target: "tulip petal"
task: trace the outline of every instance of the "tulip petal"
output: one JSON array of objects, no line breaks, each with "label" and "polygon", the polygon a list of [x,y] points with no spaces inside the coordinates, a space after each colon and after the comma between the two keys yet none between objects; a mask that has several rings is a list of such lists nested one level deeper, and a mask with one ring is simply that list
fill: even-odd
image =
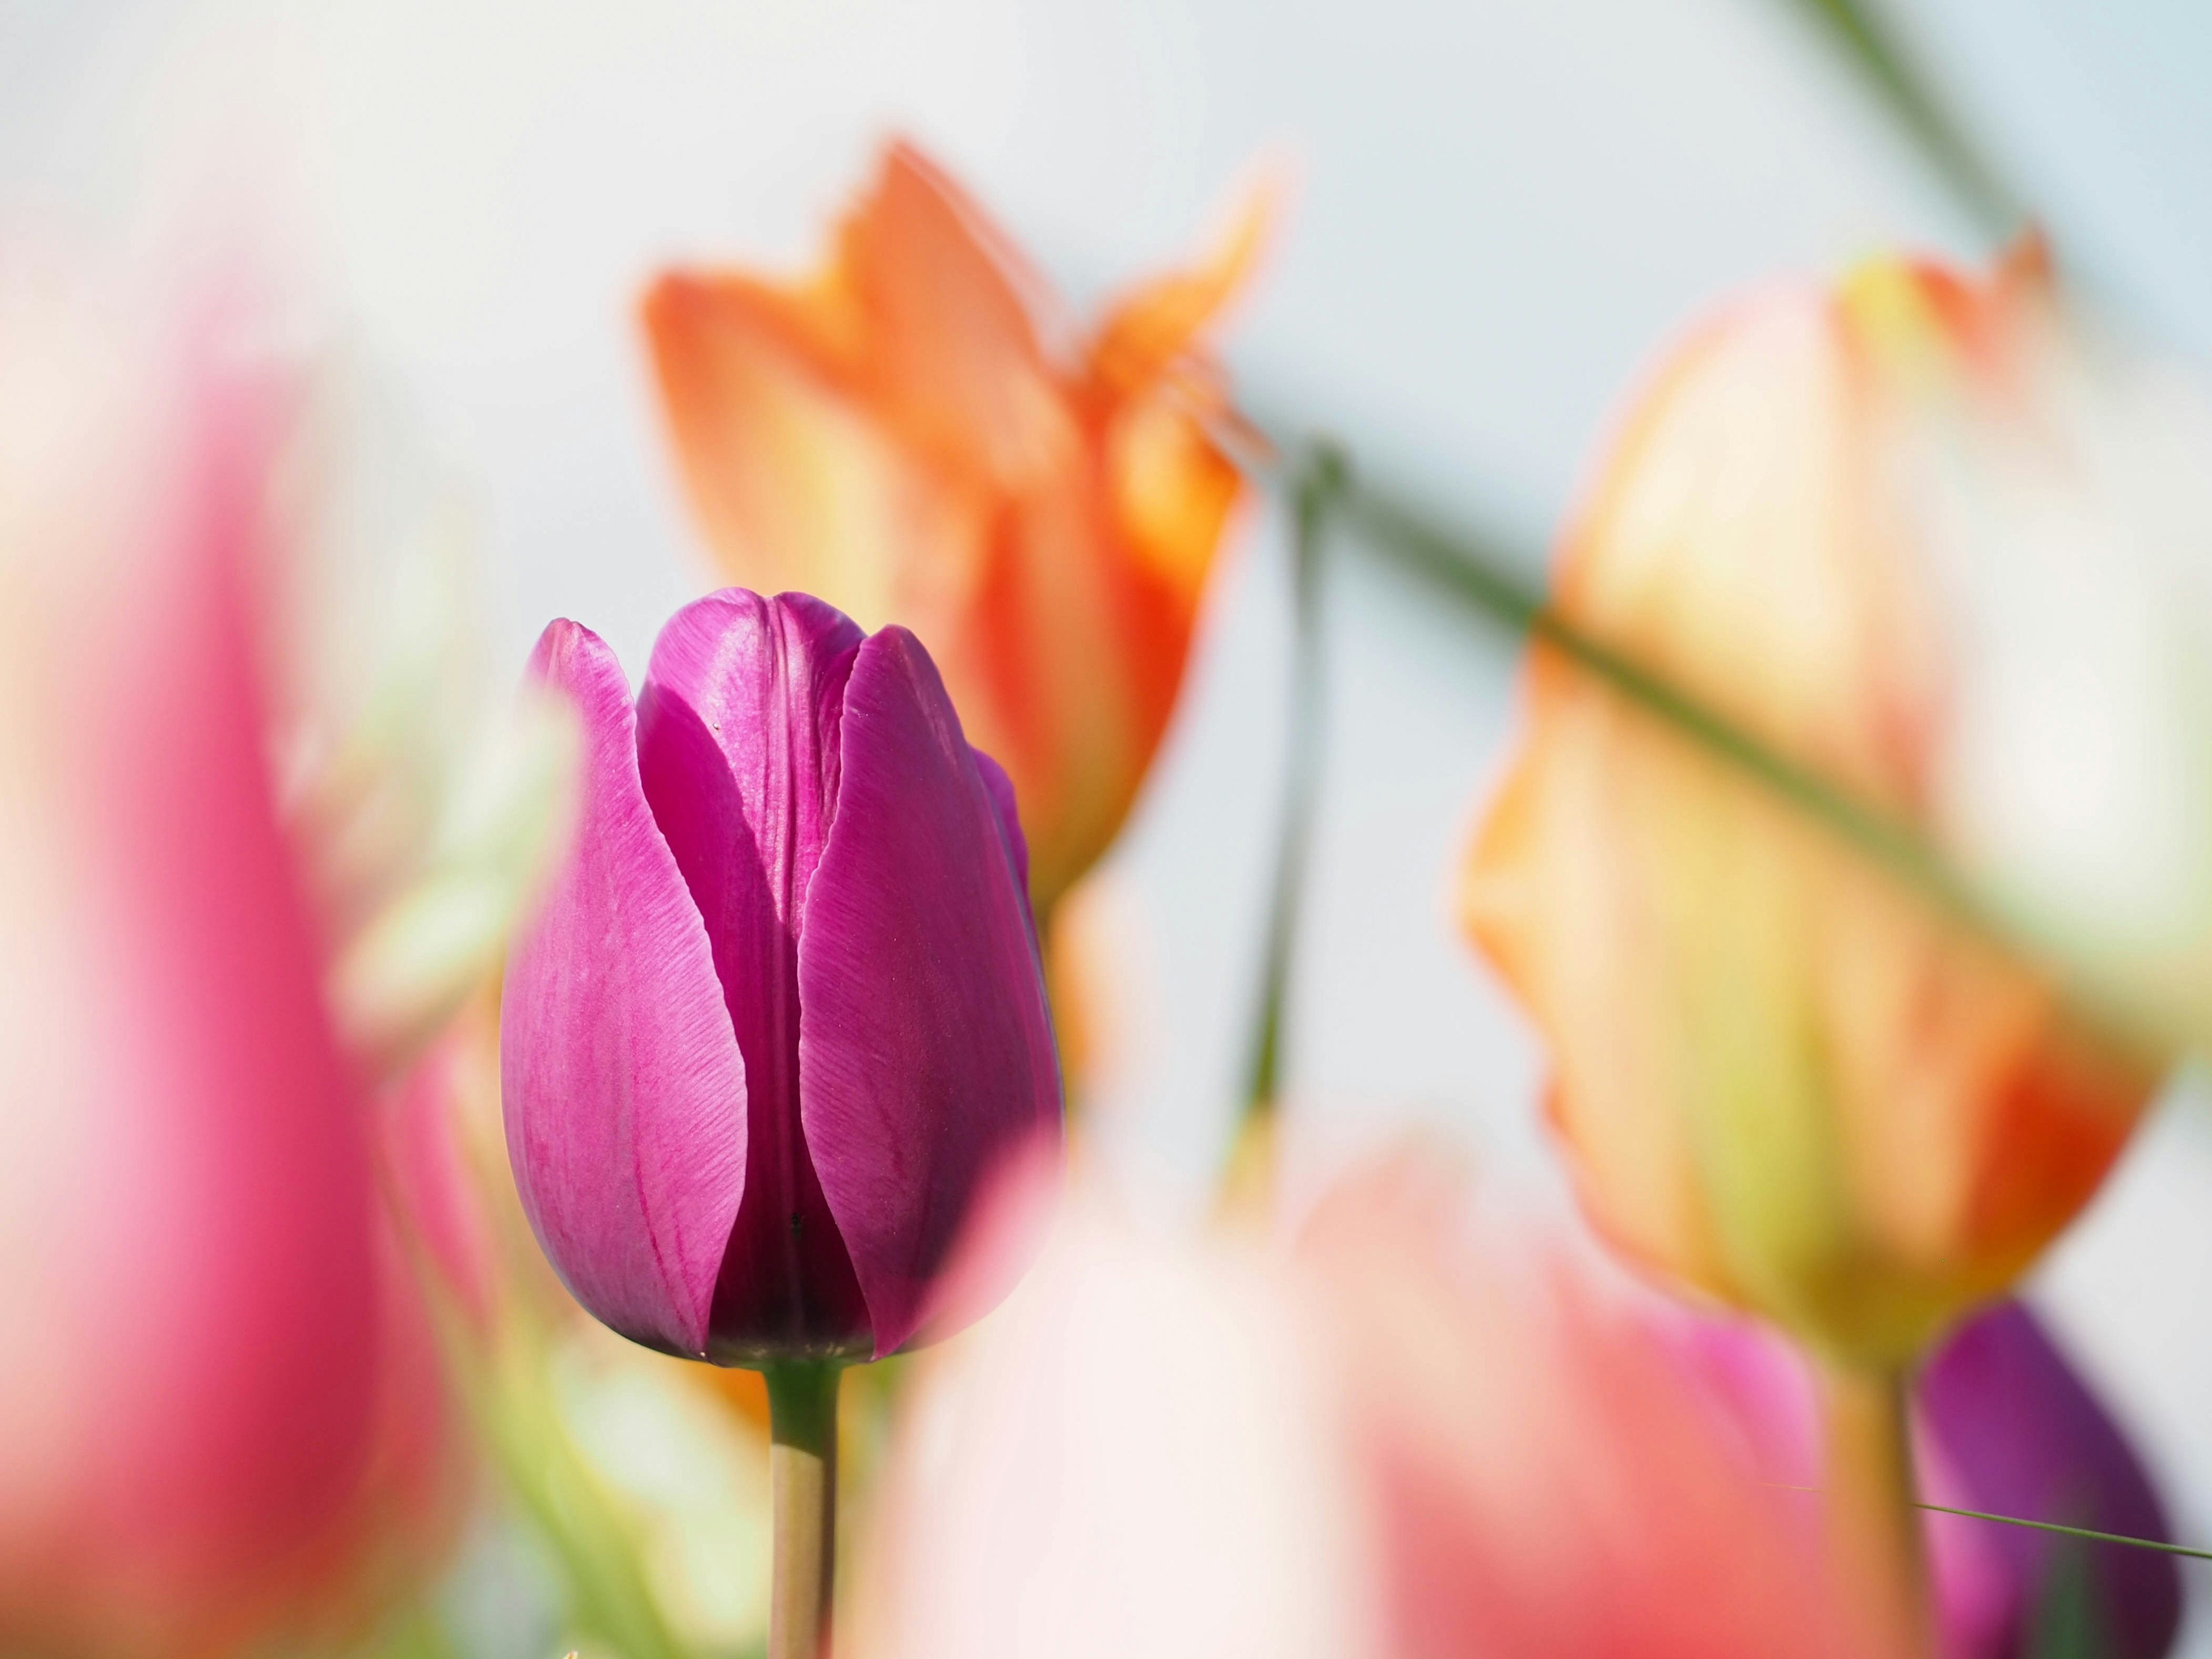
[{"label": "tulip petal", "polygon": [[1002,1160],[1060,1131],[1060,1092],[1052,1034],[1026,900],[994,798],[927,654],[902,628],[874,635],[860,649],[845,696],[841,787],[836,817],[810,893],[800,945],[802,1115],[807,1143],[872,1315],[878,1356],[901,1347],[930,1317],[936,1280],[965,1216],[965,1200]]},{"label": "tulip petal", "polygon": [[[1930,1483],[1940,1500],[1950,1505],[2159,1540],[2171,1540],[2171,1526],[2148,1476],[2117,1427],[2024,1305],[2008,1301],[1967,1324],[1948,1340],[1922,1372],[1916,1387],[1921,1439],[1944,1477]],[[2011,1626],[1984,1650],[1994,1654],[2040,1651],[2036,1621],[2062,1611],[2087,1626],[2083,1650],[2121,1659],[2157,1659],[2169,1650],[2179,1624],[2181,1589],[2172,1557],[2118,1545],[2082,1543],[2028,1529],[1938,1516],[1930,1517],[1931,1540],[1941,1556],[1945,1533],[1974,1528],[1973,1544],[1996,1555],[2012,1587]],[[2070,1584],[2075,1601],[2062,1610]]]},{"label": "tulip petal", "polygon": [[765,592],[791,587],[824,596],[867,626],[878,626],[910,600],[908,562],[961,570],[973,562],[974,517],[902,448],[867,403],[857,367],[830,337],[851,329],[815,314],[824,307],[735,273],[671,271],[647,293],[641,311],[686,489],[726,579]]},{"label": "tulip petal", "polygon": [[843,227],[842,270],[866,316],[873,347],[870,367],[885,398],[910,436],[931,452],[969,465],[1003,485],[1034,476],[1041,461],[1040,438],[1058,429],[1060,406],[1032,318],[1048,310],[1048,295],[1021,254],[957,185],[909,144],[888,146],[876,188]]},{"label": "tulip petal", "polygon": [[697,1356],[704,1352],[713,1289],[743,1193],[746,1142],[744,1066],[724,1002],[705,927],[641,789],[634,712],[621,666],[597,635],[568,621],[549,626],[532,659],[532,673],[575,702],[585,735],[577,840],[539,917],[520,935],[507,975],[502,1014],[502,1076],[508,1146],[526,1210],[545,1251],[577,1299],[605,1323],[647,1346]]},{"label": "tulip petal", "polygon": [[867,1309],[810,1161],[800,1122],[799,1005],[796,949],[807,894],[836,804],[842,698],[862,633],[844,614],[804,594],[768,598],[732,588],[686,606],[662,629],[638,704],[640,775],[654,814],[706,926],[728,1012],[744,1056],[748,1098],[747,1182],[712,1310],[710,1347],[717,1358],[738,1364],[764,1350],[787,1357],[809,1346],[839,1352],[866,1345]]},{"label": "tulip petal", "polygon": [[972,750],[977,767],[988,790],[1023,891],[1028,892],[1029,858],[1027,844],[1019,820],[1016,790],[1009,775],[995,760],[980,750]]}]

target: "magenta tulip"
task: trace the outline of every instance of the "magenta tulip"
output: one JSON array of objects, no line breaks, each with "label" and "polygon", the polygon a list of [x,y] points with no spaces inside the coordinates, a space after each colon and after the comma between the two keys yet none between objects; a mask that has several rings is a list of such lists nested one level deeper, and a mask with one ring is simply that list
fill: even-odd
[{"label": "magenta tulip", "polygon": [[931,659],[912,635],[896,626],[871,635],[820,600],[728,589],[686,606],[663,629],[635,708],[620,665],[597,635],[559,620],[540,639],[532,672],[575,703],[586,736],[578,838],[541,914],[519,940],[506,979],[501,1060],[509,1148],[526,1211],[547,1254],[580,1302],[611,1328],[650,1347],[732,1364],[880,1357],[958,1318],[941,1284],[947,1255],[981,1185],[1010,1158],[1060,1135],[1060,1082],[1026,890],[1025,849],[1004,773],[969,745]]}]

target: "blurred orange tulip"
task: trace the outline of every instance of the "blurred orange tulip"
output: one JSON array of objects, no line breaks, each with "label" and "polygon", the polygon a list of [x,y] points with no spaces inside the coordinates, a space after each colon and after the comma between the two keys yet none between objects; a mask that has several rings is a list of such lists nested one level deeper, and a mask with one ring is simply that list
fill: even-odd
[{"label": "blurred orange tulip", "polygon": [[[2095,1192],[2155,1082],[2153,1066],[2070,1014],[2051,979],[1903,885],[1792,805],[1542,647],[1528,670],[1529,735],[1472,849],[1462,891],[1463,920],[1544,1030],[1556,1068],[1550,1105],[1593,1218],[1628,1253],[1685,1284],[1779,1321],[1834,1360],[1880,1370],[1903,1364],[1955,1315],[2004,1288]],[[1869,805],[1940,836],[1931,806],[1953,665],[1935,573],[1891,486],[1912,460],[1905,410],[1933,376],[2002,375],[1990,342],[2048,279],[2033,248],[1983,283],[1901,263],[1869,266],[1837,293],[1789,286],[1751,297],[1697,332],[1639,400],[1565,544],[1554,593],[1558,611]]]},{"label": "blurred orange tulip", "polygon": [[1106,848],[1127,814],[1176,702],[1200,596],[1242,485],[1214,431],[1229,413],[1218,372],[1198,348],[1203,331],[1243,281],[1261,239],[1263,214],[1248,210],[1219,250],[1193,272],[1157,280],[1125,295],[1072,355],[1038,278],[974,204],[910,146],[891,145],[874,188],[843,223],[834,258],[811,282],[785,286],[736,271],[669,272],[653,286],[642,312],[684,479],[725,576],[761,592],[798,588],[826,599],[872,629],[896,621],[915,629],[941,669],[971,741],[1003,763],[1015,782],[1040,915]]}]

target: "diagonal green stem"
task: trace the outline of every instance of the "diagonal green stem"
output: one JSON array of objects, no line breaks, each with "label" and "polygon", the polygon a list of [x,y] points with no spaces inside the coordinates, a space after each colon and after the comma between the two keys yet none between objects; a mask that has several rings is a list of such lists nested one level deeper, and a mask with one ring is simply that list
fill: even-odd
[{"label": "diagonal green stem", "polygon": [[2019,233],[2027,216],[2022,200],[1948,107],[1933,81],[1868,0],[1783,0],[1812,23],[1846,58],[1957,200],[1990,235],[2002,240]]},{"label": "diagonal green stem", "polygon": [[[2212,1551],[2155,1540],[2022,1517],[1955,1507],[1915,1499],[1915,1507],[1923,1510],[1993,1523],[2027,1528],[2089,1541],[2112,1544],[2197,1559],[2212,1560]],[[1765,1486],[1781,1490],[1815,1495],[1823,1495],[1824,1488],[1792,1483],[1761,1482]]]},{"label": "diagonal green stem", "polygon": [[2212,1561],[2212,1551],[2158,1540],[2052,1522],[1953,1507],[1922,1501],[1917,1506],[1923,1510],[1970,1519],[2027,1528],[2084,1540],[2118,1545],[2191,1559]]},{"label": "diagonal green stem", "polygon": [[1331,514],[1347,487],[1346,463],[1335,446],[1320,442],[1310,449],[1293,486],[1292,589],[1294,634],[1288,755],[1261,983],[1239,1123],[1240,1140],[1272,1117],[1279,1086],[1285,1017],[1291,963],[1295,953],[1321,769],[1325,697],[1322,604],[1324,574],[1323,545]]}]

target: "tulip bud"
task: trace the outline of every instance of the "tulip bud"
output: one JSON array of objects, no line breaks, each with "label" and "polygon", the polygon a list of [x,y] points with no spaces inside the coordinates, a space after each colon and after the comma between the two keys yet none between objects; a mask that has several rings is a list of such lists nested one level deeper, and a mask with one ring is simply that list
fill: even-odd
[{"label": "tulip bud", "polygon": [[541,638],[532,673],[575,704],[585,737],[578,837],[541,914],[520,938],[507,971],[501,1046],[508,1146],[526,1212],[547,1254],[579,1301],[615,1330],[664,1352],[739,1364],[883,1356],[961,1317],[939,1284],[946,1255],[980,1187],[1007,1156],[1060,1135],[1060,1090],[1025,886],[1025,850],[1004,774],[969,744],[927,653],[901,628],[869,635],[820,600],[726,590],[686,606],[663,629],[635,707],[619,664],[597,635],[558,621]]}]

